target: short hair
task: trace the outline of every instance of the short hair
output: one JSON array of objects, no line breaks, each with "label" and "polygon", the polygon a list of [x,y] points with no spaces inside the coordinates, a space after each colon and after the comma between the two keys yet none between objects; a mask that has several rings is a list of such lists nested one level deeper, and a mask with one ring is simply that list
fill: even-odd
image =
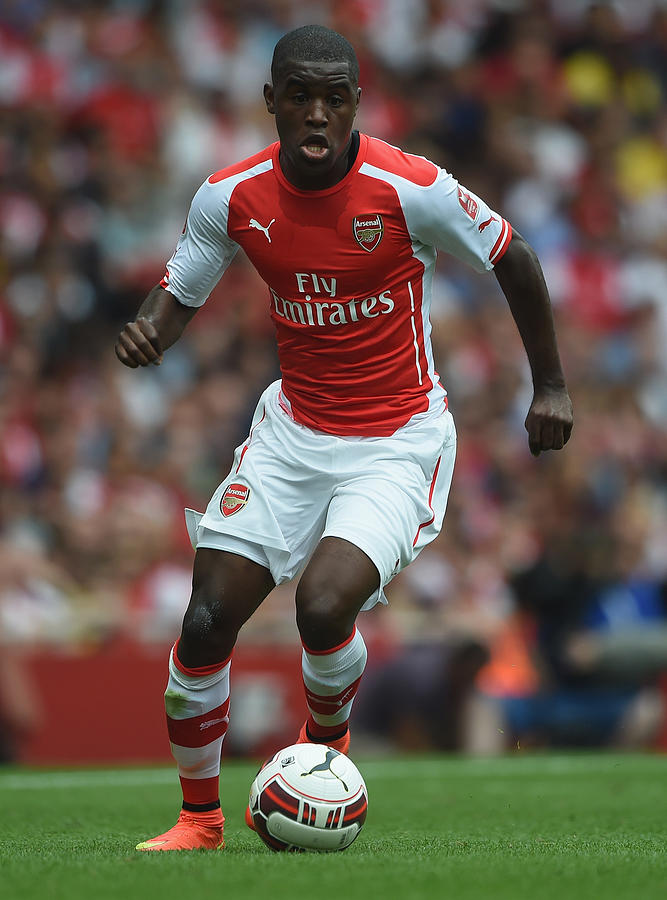
[{"label": "short hair", "polygon": [[275,45],[271,66],[271,75],[274,82],[279,78],[282,68],[287,61],[310,62],[348,62],[351,76],[356,87],[359,80],[359,65],[354,48],[346,38],[337,32],[320,25],[306,25],[293,30],[284,35]]}]

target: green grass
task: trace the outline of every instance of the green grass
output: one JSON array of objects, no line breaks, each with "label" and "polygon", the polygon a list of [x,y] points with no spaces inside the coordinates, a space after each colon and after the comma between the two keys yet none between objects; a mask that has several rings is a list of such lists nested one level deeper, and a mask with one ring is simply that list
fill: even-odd
[{"label": "green grass", "polygon": [[223,805],[227,818],[225,851],[171,854],[134,852],[134,844],[172,825],[180,803],[176,777],[166,769],[48,772],[0,770],[0,806],[4,830],[0,842],[0,896],[5,900],[93,900],[149,898],[160,900],[200,900],[234,898],[373,900],[377,897],[476,900],[584,900],[650,900],[667,897],[667,758],[658,756],[574,755],[542,756],[518,755],[493,761],[421,757],[359,762],[369,787],[369,813],[363,832],[349,850],[335,854],[273,854],[243,824],[243,810],[256,765],[236,762],[225,764]]}]

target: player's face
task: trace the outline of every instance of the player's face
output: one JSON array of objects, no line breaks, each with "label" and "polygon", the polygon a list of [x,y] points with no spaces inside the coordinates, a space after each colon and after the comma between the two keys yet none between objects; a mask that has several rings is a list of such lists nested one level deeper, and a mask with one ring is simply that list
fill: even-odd
[{"label": "player's face", "polygon": [[287,62],[274,85],[265,84],[264,93],[268,111],[275,115],[280,145],[280,162],[285,176],[296,188],[308,190],[325,189],[337,183],[347,172],[347,153],[350,144],[352,128],[362,90],[352,81],[348,62]]}]

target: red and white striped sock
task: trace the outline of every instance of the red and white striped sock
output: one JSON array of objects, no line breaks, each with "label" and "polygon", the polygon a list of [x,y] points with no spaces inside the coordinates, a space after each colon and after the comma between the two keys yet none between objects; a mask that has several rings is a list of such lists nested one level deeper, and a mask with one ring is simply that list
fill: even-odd
[{"label": "red and white striped sock", "polygon": [[220,809],[219,777],[222,746],[229,722],[229,679],[231,656],[217,664],[196,668],[188,668],[181,663],[177,656],[178,640],[171,652],[169,664],[169,678],[165,696],[168,732],[173,756],[177,763],[183,794],[183,809],[202,814]]},{"label": "red and white striped sock", "polygon": [[367,661],[367,650],[361,634],[355,627],[349,638],[341,644],[326,651],[313,651],[304,646],[302,656],[302,671],[308,709],[307,734],[316,742],[325,742],[338,739],[346,734],[352,705]]}]

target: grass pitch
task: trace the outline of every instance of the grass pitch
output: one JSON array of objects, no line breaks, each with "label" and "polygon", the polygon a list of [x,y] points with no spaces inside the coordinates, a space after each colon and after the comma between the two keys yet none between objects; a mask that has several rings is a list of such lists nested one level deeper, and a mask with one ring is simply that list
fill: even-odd
[{"label": "grass pitch", "polygon": [[358,761],[369,788],[369,815],[361,835],[348,851],[334,854],[273,854],[242,824],[247,792],[258,766],[248,763],[225,763],[223,788],[227,849],[220,852],[172,853],[138,853],[133,845],[168,828],[175,820],[181,800],[173,769],[84,770],[51,772],[5,769],[0,771],[2,831],[0,838],[0,896],[5,900],[145,900],[234,900],[238,898],[370,900],[374,898],[484,900],[598,900],[667,898],[667,757],[645,755],[572,755],[540,756],[522,755],[490,760],[416,757]]}]

